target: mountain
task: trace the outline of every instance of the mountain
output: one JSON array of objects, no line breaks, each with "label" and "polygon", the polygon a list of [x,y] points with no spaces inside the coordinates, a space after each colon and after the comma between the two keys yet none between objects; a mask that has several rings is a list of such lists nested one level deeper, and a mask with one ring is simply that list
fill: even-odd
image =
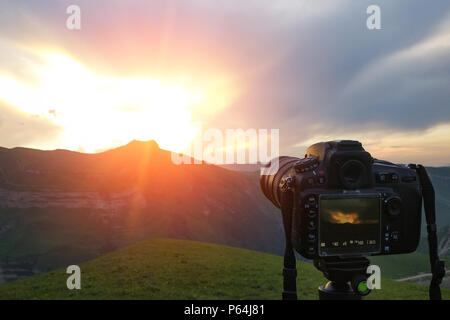
[{"label": "mountain", "polygon": [[[284,251],[284,239],[280,213],[263,195],[259,186],[259,173],[250,166],[241,171],[239,165],[225,168],[207,164],[176,165],[171,162],[171,152],[159,148],[155,141],[134,141],[124,146],[96,154],[87,154],[63,150],[46,151],[23,148],[0,148],[0,283],[56,269],[94,259],[100,255],[142,240],[161,237],[202,241],[279,254]],[[426,254],[427,246],[423,239],[417,254],[372,258],[382,267],[384,275],[395,278],[404,277],[429,271]],[[444,226],[449,226],[450,168],[428,168],[435,185],[439,226],[443,227],[440,231],[440,251],[447,256],[449,251],[448,230]]]},{"label": "mountain", "polygon": [[[69,275],[62,269],[16,281],[0,286],[0,299],[236,299],[281,299],[282,282],[281,269],[284,261],[280,256],[236,248],[198,242],[167,239],[155,239],[134,244],[80,265],[81,273],[81,290],[67,290],[66,281]],[[375,290],[363,299],[428,299],[428,287],[404,282],[399,282],[381,278],[381,290]],[[298,262],[297,266],[299,273],[297,280],[298,296],[300,300],[318,299],[317,287],[327,281],[310,263]],[[450,290],[442,289],[443,299],[450,299]]]},{"label": "mountain", "polygon": [[92,259],[101,254],[140,240],[158,237],[166,237],[204,241],[275,253],[282,253],[282,228],[279,213],[263,195],[259,187],[259,182],[254,177],[207,164],[172,164],[170,152],[159,148],[154,141],[143,142],[134,141],[125,146],[97,154],[86,154],[64,150],[44,151],[24,148],[0,149],[0,281],[7,281]]}]

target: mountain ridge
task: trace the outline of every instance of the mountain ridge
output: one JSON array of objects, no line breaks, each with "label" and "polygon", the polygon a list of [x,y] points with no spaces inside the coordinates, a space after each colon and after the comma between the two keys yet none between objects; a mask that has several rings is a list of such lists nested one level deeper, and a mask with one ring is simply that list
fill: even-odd
[{"label": "mountain ridge", "polygon": [[21,276],[15,270],[27,270],[31,273],[38,273],[93,258],[103,253],[140,240],[157,237],[166,237],[197,240],[237,246],[274,253],[281,253],[282,241],[279,215],[275,208],[264,198],[256,179],[209,164],[193,165],[171,163],[171,152],[158,148],[156,143],[135,141],[127,145],[97,154],[87,154],[75,152],[47,151],[20,149],[0,153],[0,249],[0,266],[3,270],[3,279],[11,280]]}]

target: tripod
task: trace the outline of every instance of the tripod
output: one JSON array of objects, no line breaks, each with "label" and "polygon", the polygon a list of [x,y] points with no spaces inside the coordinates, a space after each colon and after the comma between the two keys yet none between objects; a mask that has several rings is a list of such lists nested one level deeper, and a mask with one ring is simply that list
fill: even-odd
[{"label": "tripod", "polygon": [[326,284],[322,285],[318,288],[319,300],[361,300],[361,297],[370,293],[370,290],[367,288],[366,283],[368,277],[366,271],[370,263],[368,259],[364,257],[360,257],[356,258],[349,258],[345,259],[339,258],[327,258],[314,260],[314,264],[316,268],[323,272],[324,276],[329,280]]}]

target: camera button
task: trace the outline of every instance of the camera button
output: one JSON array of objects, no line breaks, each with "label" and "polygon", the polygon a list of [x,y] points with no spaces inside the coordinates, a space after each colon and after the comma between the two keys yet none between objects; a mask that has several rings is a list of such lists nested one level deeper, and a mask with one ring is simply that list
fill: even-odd
[{"label": "camera button", "polygon": [[407,183],[415,182],[416,180],[416,176],[405,176],[401,178],[401,181]]},{"label": "camera button", "polygon": [[390,179],[392,183],[397,183],[399,181],[399,177],[398,175],[394,173],[393,175],[392,173]]},{"label": "camera button", "polygon": [[317,162],[317,158],[313,157],[309,157],[307,158],[301,159],[298,161],[296,163],[294,167],[296,172],[298,173],[301,172],[301,173],[312,170],[315,168],[316,168]]},{"label": "camera button", "polygon": [[393,241],[398,241],[399,239],[399,233],[398,231],[394,231],[394,233],[393,231],[391,237]]},{"label": "camera button", "polygon": [[310,220],[308,224],[308,229],[311,230],[311,231],[316,229],[316,224],[314,220]]},{"label": "camera button", "polygon": [[307,236],[309,242],[314,242],[316,239],[316,237],[314,233],[309,233]]},{"label": "camera button", "polygon": [[308,184],[312,186],[313,184],[314,186],[314,179],[312,178],[308,178],[307,181]]},{"label": "camera button", "polygon": [[402,202],[400,197],[396,196],[392,196],[384,200],[386,210],[390,218],[395,218],[399,216],[402,210]]},{"label": "camera button", "polygon": [[376,177],[378,182],[382,183],[386,182],[387,178],[387,175],[383,173],[378,173]]},{"label": "camera button", "polygon": [[313,255],[315,252],[315,248],[312,246],[308,247],[307,250],[308,254],[309,254]]},{"label": "camera button", "polygon": [[308,202],[311,204],[315,204],[316,200],[314,196],[309,196],[308,198]]},{"label": "camera button", "polygon": [[317,179],[318,183],[320,184],[324,184],[325,182],[326,181],[324,176],[319,176]]},{"label": "camera button", "polygon": [[317,211],[313,210],[309,210],[308,215],[309,218],[315,218],[317,215]]}]

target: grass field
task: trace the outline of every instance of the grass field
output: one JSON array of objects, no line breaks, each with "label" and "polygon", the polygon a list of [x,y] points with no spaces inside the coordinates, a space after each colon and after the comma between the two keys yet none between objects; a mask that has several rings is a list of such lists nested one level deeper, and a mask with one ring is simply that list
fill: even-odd
[{"label": "grass field", "polygon": [[[0,285],[0,299],[280,299],[282,287],[282,257],[265,253],[199,242],[167,239],[155,239],[134,244],[80,265],[81,269],[81,290],[67,290],[66,282],[68,276],[63,269]],[[408,283],[399,283],[392,280],[382,279],[382,289],[371,293],[366,299],[428,299],[428,287]],[[298,287],[299,299],[317,299],[317,287],[327,281],[310,263],[298,262]],[[443,299],[450,299],[450,290],[443,290]]]}]

